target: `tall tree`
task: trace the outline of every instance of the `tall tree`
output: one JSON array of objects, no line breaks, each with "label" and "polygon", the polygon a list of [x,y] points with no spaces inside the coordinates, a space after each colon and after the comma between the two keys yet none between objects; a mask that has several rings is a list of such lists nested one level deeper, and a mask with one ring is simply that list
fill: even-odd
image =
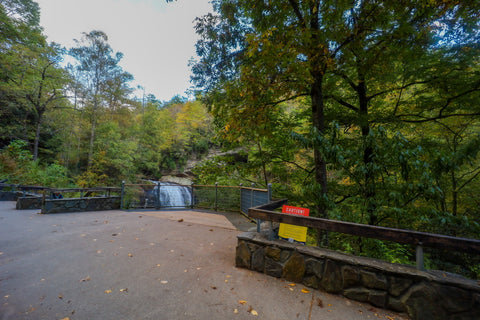
[{"label": "tall tree", "polygon": [[37,160],[39,153],[40,137],[46,112],[55,106],[57,100],[63,98],[63,88],[69,77],[58,67],[61,55],[61,49],[55,44],[48,45],[39,25],[39,8],[36,2],[25,0],[10,0],[3,3],[0,7],[0,14],[2,33],[0,46],[2,53],[0,60],[0,76],[3,80],[0,86],[0,98],[2,105],[2,113],[9,124],[3,125],[7,132],[2,133],[2,139],[7,139],[6,134],[10,135],[9,139],[21,138],[32,143],[33,160]]},{"label": "tall tree", "polygon": [[[86,104],[89,110],[90,122],[90,135],[88,153],[88,168],[92,165],[94,152],[95,136],[99,116],[108,106],[115,108],[117,100],[129,95],[130,91],[126,85],[132,78],[128,73],[124,72],[118,64],[123,56],[121,53],[114,53],[108,42],[108,37],[103,31],[94,30],[88,33],[84,33],[82,40],[75,40],[77,46],[70,49],[70,53],[78,62],[76,67],[81,76],[80,81],[85,89],[85,96]],[[121,96],[116,92],[111,91],[120,89]]]},{"label": "tall tree", "polygon": [[[364,173],[362,190],[369,223],[377,223],[375,202],[376,194],[374,167],[375,154],[369,138],[371,126],[385,119],[382,102],[384,97],[423,82],[429,75],[414,75],[415,63],[407,63],[420,53],[425,57],[432,48],[430,40],[438,34],[431,31],[447,17],[452,21],[464,26],[471,25],[479,5],[446,1],[421,2],[415,1],[379,1],[369,0],[347,1],[292,0],[259,2],[246,0],[232,1],[213,1],[216,14],[210,14],[198,19],[196,28],[201,37],[197,44],[197,53],[201,58],[193,67],[194,75],[193,79],[200,88],[205,90],[206,101],[212,108],[213,112],[238,134],[246,130],[259,130],[269,120],[268,115],[280,102],[304,96],[309,97],[314,158],[314,172],[319,189],[318,194],[317,213],[325,218],[328,204],[327,163],[328,146],[325,136],[328,122],[335,119],[345,125],[354,125],[360,129]],[[405,69],[409,72],[410,78],[405,78]],[[398,82],[403,78],[407,81],[403,83]]]}]

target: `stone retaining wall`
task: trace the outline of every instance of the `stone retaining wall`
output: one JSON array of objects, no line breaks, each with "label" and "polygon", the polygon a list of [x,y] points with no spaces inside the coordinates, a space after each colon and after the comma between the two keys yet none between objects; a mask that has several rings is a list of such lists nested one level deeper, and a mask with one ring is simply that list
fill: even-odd
[{"label": "stone retaining wall", "polygon": [[28,196],[26,197],[18,197],[16,204],[16,209],[19,210],[37,209],[41,209],[42,205],[42,196]]},{"label": "stone retaining wall", "polygon": [[18,193],[15,191],[0,191],[0,201],[16,201],[18,196]]},{"label": "stone retaining wall", "polygon": [[58,213],[77,212],[92,211],[113,210],[120,209],[121,196],[113,196],[111,197],[99,197],[77,198],[54,199],[50,200],[45,200],[45,204],[42,208],[42,214]]},{"label": "stone retaining wall", "polygon": [[236,266],[264,273],[271,276],[286,279],[293,282],[301,283],[309,287],[344,296],[350,299],[369,303],[376,307],[389,309],[399,312],[405,312],[413,319],[425,320],[442,319],[480,319],[480,285],[475,281],[458,276],[438,271],[420,271],[411,266],[388,263],[379,260],[348,255],[320,248],[293,244],[280,240],[269,241],[261,234],[254,232],[246,232],[238,236],[238,244],[236,250]]}]

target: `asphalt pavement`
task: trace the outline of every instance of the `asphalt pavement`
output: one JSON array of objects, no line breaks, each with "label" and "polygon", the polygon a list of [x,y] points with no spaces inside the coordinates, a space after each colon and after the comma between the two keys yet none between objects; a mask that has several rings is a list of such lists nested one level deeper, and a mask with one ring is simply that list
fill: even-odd
[{"label": "asphalt pavement", "polygon": [[123,319],[299,319],[395,319],[407,319],[397,314],[316,290],[248,270],[235,267],[235,250],[238,233],[254,226],[242,215],[235,213],[224,214],[201,211],[107,211],[40,215],[38,210],[15,210],[15,202],[0,202],[0,320],[86,319],[116,320]]}]

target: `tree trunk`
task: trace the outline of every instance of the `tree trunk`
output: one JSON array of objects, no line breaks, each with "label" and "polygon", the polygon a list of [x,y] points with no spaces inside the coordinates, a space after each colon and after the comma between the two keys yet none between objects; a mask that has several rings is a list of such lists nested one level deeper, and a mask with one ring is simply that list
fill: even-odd
[{"label": "tree trunk", "polygon": [[452,168],[451,173],[452,193],[452,215],[455,216],[457,215],[458,209],[458,198],[457,181],[454,168]]},{"label": "tree trunk", "polygon": [[372,167],[375,155],[373,147],[369,137],[370,133],[370,128],[368,110],[368,101],[365,77],[359,65],[357,69],[359,79],[359,83],[356,89],[359,101],[359,114],[362,139],[364,143],[363,150],[363,164],[365,168],[364,183],[364,198],[367,216],[367,221],[369,225],[377,225],[376,207],[375,200],[376,192],[375,173]]},{"label": "tree trunk", "polygon": [[91,168],[93,161],[93,153],[95,137],[96,124],[96,120],[94,115],[93,118],[91,127],[90,138],[89,147],[88,162],[87,167],[90,168]]},{"label": "tree trunk", "polygon": [[39,140],[40,140],[41,126],[43,117],[43,113],[39,113],[38,118],[36,125],[36,129],[34,142],[33,155],[33,161],[36,161],[38,158]]},{"label": "tree trunk", "polygon": [[[314,144],[314,158],[315,180],[320,187],[320,192],[318,195],[318,200],[316,204],[316,211],[321,218],[328,218],[327,205],[326,201],[328,192],[327,185],[327,179],[326,160],[320,151],[318,146]],[[320,73],[316,77],[311,89],[312,109],[312,119],[313,125],[316,130],[316,134],[323,136],[325,132],[325,122],[323,89],[322,85],[323,77]],[[329,240],[328,239],[328,232],[318,229],[317,232],[317,246],[323,246],[328,247]]]}]

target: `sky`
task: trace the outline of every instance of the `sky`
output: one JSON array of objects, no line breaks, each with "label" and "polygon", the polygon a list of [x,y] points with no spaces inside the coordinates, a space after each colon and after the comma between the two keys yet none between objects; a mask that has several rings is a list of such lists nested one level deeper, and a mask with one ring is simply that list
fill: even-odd
[{"label": "sky", "polygon": [[67,48],[75,46],[74,39],[80,40],[83,32],[87,33],[93,30],[100,30],[106,33],[108,37],[108,41],[114,52],[122,52],[124,56],[120,64],[124,70],[132,74],[135,79],[131,84],[135,88],[139,85],[144,86],[146,94],[154,94],[158,100],[167,101],[176,95],[188,97],[187,91],[191,86],[190,79],[191,71],[188,65],[190,58],[196,57],[194,44],[197,38],[194,28],[193,20],[197,17],[212,11],[212,7],[208,0],[179,0],[168,3],[164,0],[35,0],[41,8],[41,19],[40,23],[49,42],[55,42]]}]

